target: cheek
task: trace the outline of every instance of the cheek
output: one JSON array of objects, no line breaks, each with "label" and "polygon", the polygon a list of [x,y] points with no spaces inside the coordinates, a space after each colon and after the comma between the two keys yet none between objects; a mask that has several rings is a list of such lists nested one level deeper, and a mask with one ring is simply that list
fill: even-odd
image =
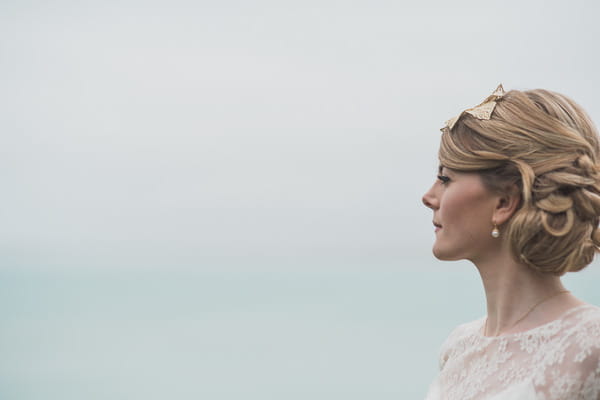
[{"label": "cheek", "polygon": [[446,200],[443,205],[440,209],[440,213],[442,218],[442,223],[451,222],[456,222],[457,219],[462,219],[469,217],[469,203],[464,197],[451,195],[444,200]]},{"label": "cheek", "polygon": [[467,193],[454,193],[447,197],[445,202],[440,210],[440,214],[442,219],[442,223],[452,223],[449,228],[456,227],[456,223],[466,228],[481,228],[482,225],[486,225],[486,221],[491,220],[491,207],[487,207],[485,200],[480,196]]}]

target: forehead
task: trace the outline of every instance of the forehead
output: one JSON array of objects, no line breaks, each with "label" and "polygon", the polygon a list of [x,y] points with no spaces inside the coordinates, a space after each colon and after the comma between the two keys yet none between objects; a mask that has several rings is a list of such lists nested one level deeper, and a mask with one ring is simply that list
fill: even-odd
[{"label": "forehead", "polygon": [[456,170],[443,165],[444,164],[440,164],[438,167],[438,172],[440,173],[445,172],[460,173],[461,171]]},{"label": "forehead", "polygon": [[439,164],[438,168],[438,172],[440,173],[444,172],[445,173],[450,173],[458,175],[462,175],[476,177],[482,178],[481,177],[480,171],[476,170],[471,171],[467,170],[463,170],[451,168],[442,164]]}]

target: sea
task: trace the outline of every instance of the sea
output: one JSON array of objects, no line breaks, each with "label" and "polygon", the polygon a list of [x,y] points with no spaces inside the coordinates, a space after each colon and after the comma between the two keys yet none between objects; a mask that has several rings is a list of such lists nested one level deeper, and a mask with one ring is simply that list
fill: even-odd
[{"label": "sea", "polygon": [[[1,266],[0,271],[0,400],[156,400],[160,399],[245,400],[373,400],[423,399],[437,371],[439,346],[455,325],[484,316],[484,295],[476,268],[465,262],[442,263],[431,258],[393,263],[292,263],[264,265],[250,263],[177,267],[45,266]],[[586,270],[564,278],[565,285],[583,300],[600,306],[600,269],[597,261]]]}]

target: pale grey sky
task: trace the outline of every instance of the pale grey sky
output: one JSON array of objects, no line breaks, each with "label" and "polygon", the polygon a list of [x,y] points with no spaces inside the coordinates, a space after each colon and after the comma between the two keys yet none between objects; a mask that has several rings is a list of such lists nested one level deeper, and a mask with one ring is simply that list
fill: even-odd
[{"label": "pale grey sky", "polygon": [[174,262],[202,265],[202,261],[354,259],[374,260],[395,265],[428,256],[433,237],[430,212],[421,205],[420,198],[434,178],[440,125],[462,109],[477,104],[502,81],[506,89],[546,88],[567,94],[585,107],[597,124],[600,120],[600,57],[597,50],[599,5],[592,1],[483,2],[321,1],[286,2],[276,1],[175,1],[129,1],[77,2],[7,1],[0,9],[0,130],[2,134],[0,177],[3,188],[0,239],[5,264],[29,264],[36,258],[50,264],[164,265]]},{"label": "pale grey sky", "polygon": [[[3,207],[0,212],[0,354],[0,397],[60,399],[337,399],[422,399],[436,370],[438,347],[455,324],[479,317],[485,310],[480,280],[470,266],[436,262],[430,251],[434,237],[431,212],[421,205],[421,196],[436,176],[439,129],[447,119],[485,99],[501,81],[507,89],[547,88],[572,96],[600,123],[599,3],[591,1],[344,1],[60,0],[3,0],[0,5],[0,174]],[[591,304],[598,304],[596,267],[566,278],[568,287]]]}]

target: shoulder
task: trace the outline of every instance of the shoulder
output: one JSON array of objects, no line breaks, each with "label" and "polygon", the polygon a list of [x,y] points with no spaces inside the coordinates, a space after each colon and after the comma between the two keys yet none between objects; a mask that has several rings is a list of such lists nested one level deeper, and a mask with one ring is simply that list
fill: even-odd
[{"label": "shoulder", "polygon": [[566,330],[574,350],[577,352],[574,361],[581,362],[590,357],[594,358],[596,363],[600,361],[600,308],[595,306],[588,305],[577,308],[572,314],[570,320],[567,321]]},{"label": "shoulder", "polygon": [[445,343],[452,342],[464,337],[479,333],[485,321],[485,317],[481,318],[476,320],[461,324],[454,328],[449,335]]},{"label": "shoulder", "polygon": [[583,326],[596,327],[600,325],[600,307],[594,305],[587,304],[577,307],[572,310],[572,314],[574,321]]},{"label": "shoulder", "polygon": [[560,328],[542,351],[544,355],[538,364],[542,373],[535,380],[539,391],[546,394],[546,398],[572,398],[595,399],[600,398],[600,308],[589,305],[575,307],[558,320]]},{"label": "shoulder", "polygon": [[[576,307],[570,310],[560,319],[561,333],[568,338],[577,342],[581,342],[585,338],[589,339],[584,341],[586,346],[593,346],[600,347],[600,307],[586,304],[581,306]],[[584,345],[583,341],[581,344]]]},{"label": "shoulder", "polygon": [[[540,337],[545,343],[548,350],[560,349],[566,353],[565,361],[573,363],[576,365],[585,361],[590,357],[593,364],[597,364],[600,359],[600,307],[587,304],[573,308],[565,313],[560,318],[545,326],[538,332]],[[521,335],[521,342],[528,339],[532,335]]]},{"label": "shoulder", "polygon": [[449,359],[453,358],[454,355],[462,353],[466,348],[470,346],[478,339],[480,330],[483,325],[485,318],[481,318],[476,320],[462,324],[453,329],[441,346],[439,362],[440,369],[443,369],[444,366]]}]

